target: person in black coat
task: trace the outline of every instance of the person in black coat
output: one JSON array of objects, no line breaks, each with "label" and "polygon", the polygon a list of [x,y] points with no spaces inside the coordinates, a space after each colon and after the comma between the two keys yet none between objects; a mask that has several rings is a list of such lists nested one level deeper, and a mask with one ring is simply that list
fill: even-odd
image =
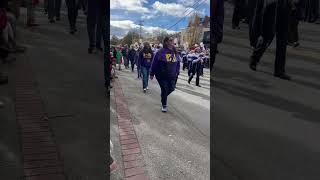
[{"label": "person in black coat", "polygon": [[73,34],[77,31],[76,24],[76,22],[78,14],[78,10],[80,5],[79,0],[65,0],[67,6],[68,12],[68,18],[70,26],[70,33]]},{"label": "person in black coat", "polygon": [[103,9],[104,7],[102,4],[103,1],[108,2],[104,0],[90,0],[88,1],[87,18],[87,28],[89,40],[89,44],[88,53],[93,53],[95,49],[99,51],[103,51],[102,47],[101,46],[102,36],[103,14],[105,10]]},{"label": "person in black coat", "polygon": [[288,20],[289,25],[288,38],[288,45],[295,47],[299,46],[299,38],[298,29],[299,21],[303,19],[302,11],[303,5],[303,1],[301,0],[292,0],[291,5],[289,17],[289,22]]},{"label": "person in black coat", "polygon": [[254,49],[251,57],[250,68],[255,71],[258,63],[266,50],[273,40],[276,34],[276,54],[274,70],[274,76],[290,81],[291,77],[285,73],[286,50],[288,35],[288,22],[290,7],[290,0],[257,0],[255,6],[252,18],[250,24],[250,41],[251,45]]},{"label": "person in black coat", "polygon": [[234,8],[232,20],[232,28],[235,29],[240,29],[239,25],[241,20],[245,18],[246,18],[246,0],[233,0]]},{"label": "person in black coat", "polygon": [[305,13],[304,16],[305,17],[304,20],[311,23],[317,22],[316,21],[319,17],[319,0],[305,0],[304,13]]},{"label": "person in black coat", "polygon": [[213,5],[213,15],[212,17],[213,25],[211,33],[212,33],[211,36],[213,39],[213,41],[211,41],[212,45],[210,45],[214,48],[212,48],[213,52],[213,58],[211,59],[210,66],[210,71],[212,71],[215,61],[216,55],[218,51],[217,50],[218,44],[222,42],[223,36],[223,32],[224,14],[224,1],[220,0],[214,0],[212,1]]},{"label": "person in black coat", "polygon": [[128,55],[129,60],[131,64],[131,68],[132,72],[134,72],[134,68],[135,60],[136,50],[134,49],[134,45],[131,45]]},{"label": "person in black coat", "polygon": [[48,18],[50,21],[50,23],[54,23],[55,21],[54,19],[55,17],[58,22],[60,19],[60,15],[61,5],[62,1],[60,0],[48,0],[47,4],[48,12]]}]

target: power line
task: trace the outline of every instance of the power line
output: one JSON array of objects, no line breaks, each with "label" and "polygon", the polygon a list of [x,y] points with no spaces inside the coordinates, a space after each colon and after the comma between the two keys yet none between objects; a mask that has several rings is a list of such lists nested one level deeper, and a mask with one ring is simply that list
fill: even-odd
[{"label": "power line", "polygon": [[199,3],[197,7],[195,7],[193,11],[189,12],[188,14],[183,17],[178,21],[174,24],[168,28],[167,29],[169,30],[173,27],[175,26],[190,14],[196,10],[201,4],[202,6],[202,2],[203,4],[206,0],[204,0],[200,3]]},{"label": "power line", "polygon": [[[196,1],[192,6],[187,8],[182,14],[183,15],[189,10],[192,8],[194,8],[195,5],[201,1],[201,0],[197,1]],[[168,26],[170,24],[168,23],[166,26]]]}]

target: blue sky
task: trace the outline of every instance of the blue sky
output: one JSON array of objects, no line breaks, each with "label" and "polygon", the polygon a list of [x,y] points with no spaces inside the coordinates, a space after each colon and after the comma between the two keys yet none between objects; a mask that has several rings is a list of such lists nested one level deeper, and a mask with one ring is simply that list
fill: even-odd
[{"label": "blue sky", "polygon": [[[144,26],[143,31],[144,34],[150,34],[155,31],[162,29],[167,31],[169,33],[173,33],[179,31],[187,26],[188,22],[188,17],[196,12],[202,15],[202,16],[206,15],[210,16],[210,0],[110,0],[110,27],[111,25],[110,36],[115,35],[121,37],[125,35],[129,30],[134,30],[138,31],[139,27],[138,25],[140,20],[144,20],[143,21]],[[168,29],[183,17],[188,16],[180,22],[172,28]]]}]

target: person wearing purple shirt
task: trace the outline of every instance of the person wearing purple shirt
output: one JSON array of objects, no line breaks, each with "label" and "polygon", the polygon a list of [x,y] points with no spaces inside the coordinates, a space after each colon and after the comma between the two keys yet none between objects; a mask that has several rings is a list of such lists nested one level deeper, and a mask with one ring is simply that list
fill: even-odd
[{"label": "person wearing purple shirt", "polygon": [[147,43],[144,43],[144,46],[142,50],[139,55],[139,61],[138,59],[139,67],[141,67],[142,78],[143,86],[143,90],[145,94],[148,89],[148,82],[150,71],[151,64],[153,59],[153,52],[149,43],[145,42]]},{"label": "person wearing purple shirt", "polygon": [[180,67],[180,58],[174,46],[174,42],[173,38],[166,37],[164,40],[163,45],[164,43],[163,48],[159,50],[156,54],[154,58],[151,66],[150,79],[152,80],[155,76],[158,82],[161,89],[162,112],[167,112],[167,99],[168,95],[172,93],[175,89],[176,83],[177,78],[178,78]]}]

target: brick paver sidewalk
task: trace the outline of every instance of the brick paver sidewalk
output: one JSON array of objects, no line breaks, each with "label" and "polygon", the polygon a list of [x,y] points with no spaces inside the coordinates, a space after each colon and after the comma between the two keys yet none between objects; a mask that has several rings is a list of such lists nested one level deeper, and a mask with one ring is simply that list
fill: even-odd
[{"label": "brick paver sidewalk", "polygon": [[41,98],[37,89],[34,75],[30,63],[25,59],[20,59],[14,71],[15,81],[15,104],[16,118],[21,132],[23,160],[24,178],[26,180],[64,180],[65,178],[63,168],[63,164],[60,158],[59,152],[51,130],[49,124],[42,99]]},{"label": "brick paver sidewalk", "polygon": [[125,180],[144,180],[148,179],[145,172],[143,162],[143,156],[142,158],[139,142],[137,138],[128,107],[119,80],[116,80],[114,84],[114,88],[116,107],[118,125],[119,129],[120,143],[121,147],[123,164],[124,170],[124,174]]}]

